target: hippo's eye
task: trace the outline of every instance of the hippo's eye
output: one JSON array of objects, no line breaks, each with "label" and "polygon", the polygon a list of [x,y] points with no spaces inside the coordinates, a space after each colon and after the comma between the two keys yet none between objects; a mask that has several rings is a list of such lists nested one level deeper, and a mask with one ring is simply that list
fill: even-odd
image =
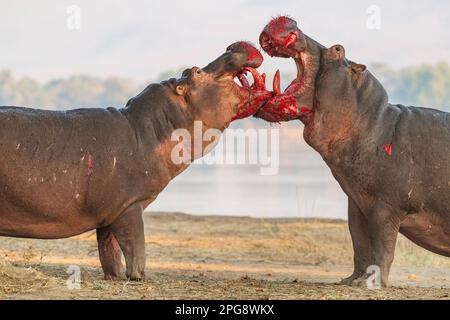
[{"label": "hippo's eye", "polygon": [[341,48],[337,47],[334,49],[339,52],[341,50],[339,49]]},{"label": "hippo's eye", "polygon": [[200,69],[199,68],[196,72],[197,74],[201,74],[202,70]]}]

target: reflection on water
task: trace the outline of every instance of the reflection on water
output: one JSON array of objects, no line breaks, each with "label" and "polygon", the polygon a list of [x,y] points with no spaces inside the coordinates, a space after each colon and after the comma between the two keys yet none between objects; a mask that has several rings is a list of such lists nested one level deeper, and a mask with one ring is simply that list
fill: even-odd
[{"label": "reflection on water", "polygon": [[280,151],[280,168],[277,175],[269,176],[260,175],[259,165],[205,165],[193,164],[187,170],[177,177],[161,192],[156,201],[149,206],[148,210],[159,211],[175,211],[195,214],[234,215],[245,215],[257,217],[312,217],[347,218],[347,200],[345,195],[318,153],[313,150],[302,141],[296,141]]}]

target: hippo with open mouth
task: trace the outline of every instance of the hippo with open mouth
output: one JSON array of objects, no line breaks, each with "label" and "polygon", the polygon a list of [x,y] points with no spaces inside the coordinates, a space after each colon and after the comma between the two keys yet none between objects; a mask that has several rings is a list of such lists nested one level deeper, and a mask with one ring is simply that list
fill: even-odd
[{"label": "hippo with open mouth", "polygon": [[[128,102],[125,108],[81,109],[62,111],[49,111],[18,107],[0,107],[0,190],[0,236],[52,239],[70,237],[96,228],[100,262],[107,280],[125,276],[132,280],[144,279],[145,273],[145,245],[142,213],[172,179],[186,169],[189,163],[174,163],[172,156],[173,147],[180,142],[171,140],[172,133],[179,128],[194,135],[194,121],[201,121],[203,130],[212,129],[223,131],[232,121],[253,115],[272,94],[264,88],[263,77],[255,69],[262,64],[263,58],[258,50],[247,42],[238,42],[228,47],[225,53],[203,68],[194,67],[184,71],[182,77],[150,85]],[[200,153],[189,153],[190,161],[203,155],[206,145],[202,143]],[[244,74],[249,71],[256,80],[250,86]],[[121,260],[122,252],[126,262],[126,272],[124,272]],[[234,78],[240,79],[241,85],[235,83]]]},{"label": "hippo with open mouth", "polygon": [[[270,121],[286,121],[294,119],[294,113],[305,125],[304,138],[307,143],[319,152],[348,198],[348,220],[354,251],[354,273],[349,277],[342,280],[343,284],[366,285],[369,270],[380,269],[380,285],[387,286],[390,267],[393,260],[398,231],[418,245],[435,253],[450,257],[450,114],[432,109],[389,104],[385,89],[364,65],[352,62],[346,58],[344,48],[338,44],[326,49],[305,37],[307,54],[312,53],[316,55],[308,60],[313,62],[309,75],[313,79],[306,94],[301,86],[298,93],[290,91],[286,94],[296,97],[296,104],[290,103],[288,112],[284,112],[284,96],[269,99],[269,106],[261,108],[257,116]],[[272,55],[298,58],[297,50],[304,55],[304,47],[290,41],[290,34],[302,35],[291,26],[297,26],[292,22],[286,25],[286,17],[274,19],[269,25],[276,25],[277,34],[283,34],[285,43],[292,43],[283,47],[283,38],[271,38],[266,29],[261,36],[263,49]],[[306,114],[300,110],[302,100],[298,95],[314,99],[312,111]],[[306,72],[308,64],[303,64]]]}]

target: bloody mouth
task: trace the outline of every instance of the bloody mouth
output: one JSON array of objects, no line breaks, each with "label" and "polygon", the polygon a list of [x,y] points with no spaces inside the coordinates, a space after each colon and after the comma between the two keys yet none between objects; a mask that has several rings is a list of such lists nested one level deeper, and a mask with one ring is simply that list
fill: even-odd
[{"label": "bloody mouth", "polygon": [[[291,82],[285,90],[284,93],[292,93],[299,89],[299,86],[303,88],[304,82],[304,64],[302,52],[297,52],[291,47],[297,39],[297,37],[289,36],[285,41],[284,45],[276,45],[272,42],[270,40],[262,46],[264,51],[268,53],[272,58],[273,56],[280,57],[288,57],[293,58],[296,64],[297,71],[297,75],[295,79]],[[245,68],[243,72],[239,73],[237,76],[239,80],[243,86],[248,86],[248,82],[243,75],[245,74],[245,71],[249,71],[252,69],[252,74],[255,80],[265,82],[265,74],[259,75],[255,69],[251,68]],[[281,79],[280,72],[281,71],[277,70],[273,79],[273,91],[274,95],[281,95]]]},{"label": "bloody mouth", "polygon": [[[240,87],[235,81],[235,85],[239,88],[239,92],[241,97],[242,105],[238,109],[237,114],[233,116],[232,121],[253,115],[259,111],[263,107],[265,102],[273,96],[273,93],[267,90],[265,86],[265,81],[266,77],[265,73],[261,74],[254,68],[246,66],[242,70],[238,72],[234,75],[233,80],[237,79],[240,84]],[[249,72],[253,78],[253,82],[250,86],[250,83],[246,77]]]},{"label": "bloody mouth", "polygon": [[[295,98],[295,93],[301,91],[304,87],[304,61],[301,53],[297,53],[293,58],[295,61],[297,69],[297,75],[282,93],[281,88],[281,77],[279,69],[276,72],[273,79],[273,95],[272,99],[268,101],[268,103],[261,107],[255,115],[255,117],[261,118],[271,122],[277,122],[289,120],[307,115],[312,112],[312,108],[304,107],[299,108]],[[275,49],[278,53],[281,49]]]}]

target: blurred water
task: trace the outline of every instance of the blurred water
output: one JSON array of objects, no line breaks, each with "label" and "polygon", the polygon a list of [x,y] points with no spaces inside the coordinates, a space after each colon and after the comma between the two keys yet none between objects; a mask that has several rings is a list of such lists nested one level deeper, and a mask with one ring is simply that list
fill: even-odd
[{"label": "blurred water", "polygon": [[347,219],[347,201],[345,195],[318,153],[313,150],[302,141],[297,141],[282,149],[280,153],[280,168],[277,175],[265,176],[260,174],[259,165],[207,165],[193,164],[183,173],[177,177],[161,192],[156,201],[149,206],[148,210],[163,211],[173,211],[204,215],[244,215],[258,217],[322,217]]}]

